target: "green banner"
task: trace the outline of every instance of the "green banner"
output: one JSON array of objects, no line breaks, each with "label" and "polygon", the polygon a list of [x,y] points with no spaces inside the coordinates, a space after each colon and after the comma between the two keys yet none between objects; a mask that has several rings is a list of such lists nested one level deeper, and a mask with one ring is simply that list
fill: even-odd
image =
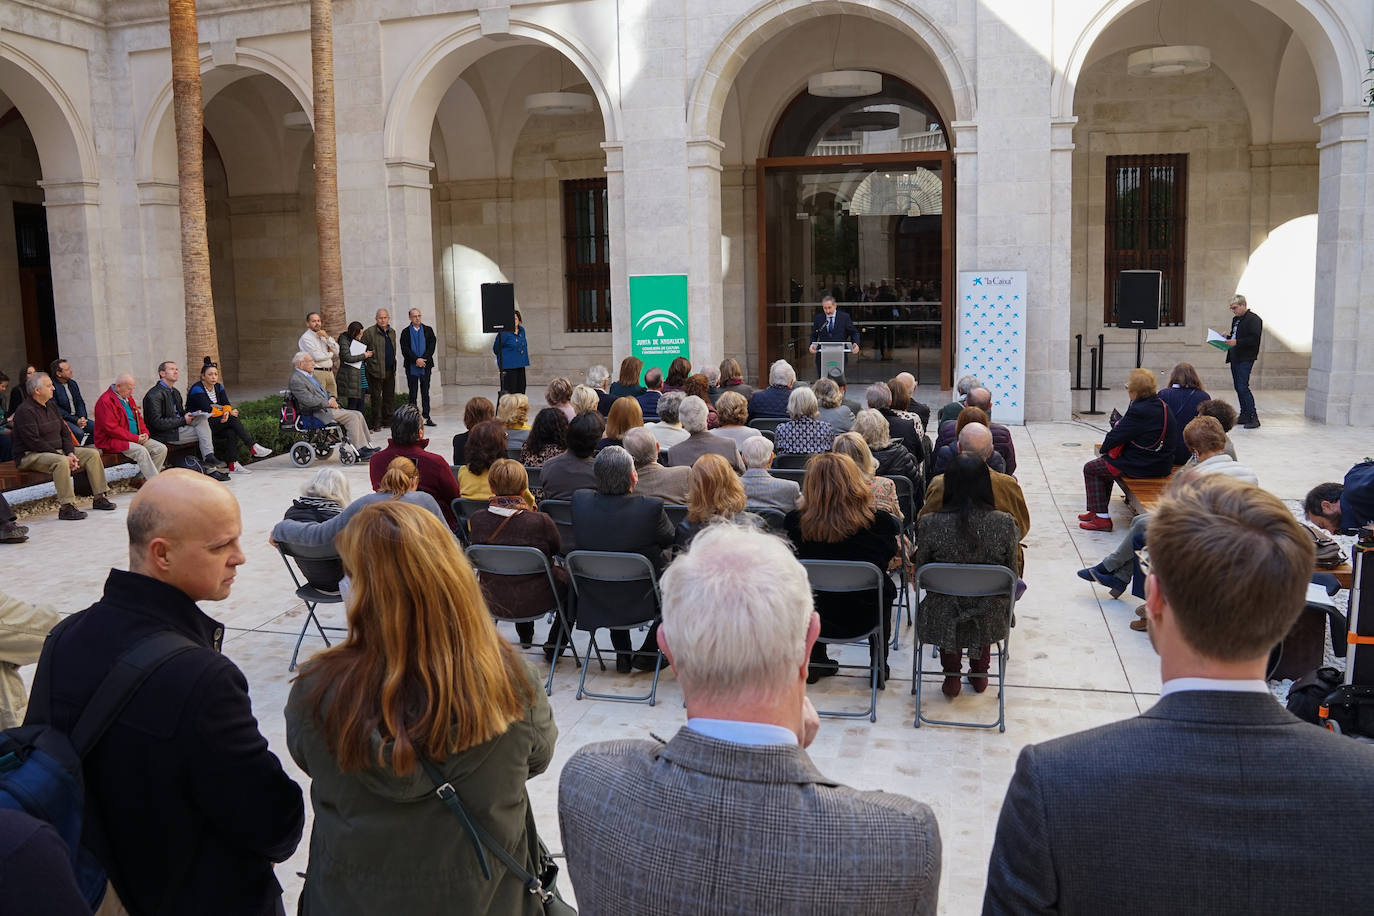
[{"label": "green banner", "polygon": [[686,275],[642,275],[628,277],[631,317],[631,353],[643,361],[645,370],[654,367],[661,369],[666,376],[668,366],[678,356],[690,358],[688,336],[688,279]]}]

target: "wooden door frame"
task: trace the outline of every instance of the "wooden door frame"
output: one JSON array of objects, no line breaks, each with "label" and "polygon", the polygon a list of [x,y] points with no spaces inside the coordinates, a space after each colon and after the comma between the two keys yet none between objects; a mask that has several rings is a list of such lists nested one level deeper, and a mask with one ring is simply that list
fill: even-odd
[{"label": "wooden door frame", "polygon": [[942,186],[941,278],[941,383],[953,384],[953,288],[955,243],[954,157],[951,150],[944,151],[831,156],[763,157],[756,160],[757,281],[756,312],[757,339],[759,343],[759,387],[767,387],[767,344],[767,267],[768,213],[766,203],[767,179],[769,171],[799,171],[840,167],[899,166],[918,166],[924,163],[937,162],[941,164]]}]

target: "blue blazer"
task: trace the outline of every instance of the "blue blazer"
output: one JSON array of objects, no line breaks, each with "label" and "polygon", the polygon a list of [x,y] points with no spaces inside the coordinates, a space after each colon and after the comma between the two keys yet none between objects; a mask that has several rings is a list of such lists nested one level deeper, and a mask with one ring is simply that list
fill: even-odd
[{"label": "blue blazer", "polygon": [[76,423],[77,419],[84,417],[89,418],[83,396],[75,379],[71,379],[66,383],[70,390],[72,403],[69,403],[61,384],[54,379],[53,382],[54,392],[52,400],[56,405],[63,420],[69,423]]},{"label": "blue blazer", "polygon": [[827,317],[823,312],[816,315],[813,321],[813,327],[810,339],[811,343],[848,341],[854,344],[859,344],[859,337],[858,332],[847,312],[837,309],[834,315],[834,324],[833,329],[830,333],[826,334],[826,325]]},{"label": "blue blazer", "polygon": [[526,367],[530,364],[525,330],[523,325],[515,332],[502,332],[497,334],[492,348],[502,370]]}]

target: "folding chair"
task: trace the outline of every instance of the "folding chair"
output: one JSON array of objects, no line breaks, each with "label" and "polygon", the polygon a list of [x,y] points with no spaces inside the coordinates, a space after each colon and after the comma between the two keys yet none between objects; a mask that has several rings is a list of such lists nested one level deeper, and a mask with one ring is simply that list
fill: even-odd
[{"label": "folding chair", "polygon": [[781,423],[788,422],[789,418],[784,417],[776,418],[768,417],[770,418],[758,418],[748,421],[747,425],[751,428],[772,433]]},{"label": "folding chair", "polygon": [[998,691],[998,718],[992,723],[934,719],[923,714],[921,709],[922,681],[927,674],[940,677],[954,676],[955,672],[927,672],[924,666],[924,646],[917,627],[912,691],[916,696],[916,715],[914,726],[919,728],[922,723],[980,728],[998,727],[999,732],[1005,732],[1005,676],[1009,650],[1012,617],[1014,610],[1017,573],[1007,567],[991,564],[927,563],[916,570],[915,581],[916,591],[960,597],[982,597],[1005,596],[1007,600],[1007,637],[997,643],[997,670],[995,675]]},{"label": "folding chair", "polygon": [[465,547],[470,543],[470,527],[469,520],[474,513],[485,510],[490,505],[488,500],[466,498],[460,497],[451,500],[450,507],[459,524],[459,536]]},{"label": "folding chair", "polygon": [[775,466],[769,468],[769,474],[780,479],[792,480],[800,485],[803,481],[805,474],[805,469],[781,468]]},{"label": "folding chair", "polygon": [[319,547],[298,546],[277,541],[278,550],[295,586],[295,594],[307,607],[307,615],[291,657],[289,671],[296,670],[299,651],[312,621],[327,647],[332,646],[324,630],[346,632],[346,627],[323,627],[316,613],[316,608],[321,604],[340,604],[345,601],[340,591],[321,589],[310,583],[312,579],[317,582],[331,580],[337,583],[344,576],[342,562],[333,544]]},{"label": "folding chair", "polygon": [[764,523],[766,532],[782,535],[785,531],[785,513],[778,509],[759,507],[746,510],[759,517]]},{"label": "folding chair", "polygon": [[869,708],[859,712],[827,711],[818,710],[818,715],[837,718],[869,718],[871,722],[876,722],[877,695],[884,652],[883,624],[884,620],[883,583],[886,573],[873,564],[862,561],[803,559],[801,563],[806,570],[813,592],[836,594],[850,594],[874,590],[876,594],[874,627],[865,632],[851,637],[839,638],[820,636],[818,642],[829,644],[862,644],[870,648],[871,694]]},{"label": "folding chair", "polygon": [[[509,545],[479,545],[469,546],[466,556],[481,578],[485,577],[538,575],[542,573],[547,580],[555,606],[529,615],[515,618],[493,616],[494,621],[515,623],[534,622],[543,619],[560,622],[560,633],[567,633],[569,624],[568,615],[558,594],[557,584],[546,556],[537,547]],[[550,664],[546,685],[546,694],[551,695],[552,683],[560,651],[556,651]],[[569,639],[577,667],[583,667],[576,648]]]},{"label": "folding chair", "polygon": [[685,522],[689,510],[686,505],[664,504],[663,509],[675,531],[680,523]]},{"label": "folding chair", "polygon": [[[576,698],[588,697],[625,702],[644,702],[655,706],[657,686],[664,659],[661,652],[657,653],[651,690],[646,694],[634,696],[592,692],[584,687],[591,656],[595,653],[603,671],[605,667],[596,640],[596,630],[600,628],[629,631],[642,626],[656,624],[662,615],[656,570],[647,558],[638,553],[578,550],[568,554],[565,561],[577,599],[577,629],[589,633],[588,662],[583,667]],[[557,653],[561,648],[561,639],[554,649]]]},{"label": "folding chair", "polygon": [[565,500],[545,499],[539,503],[539,510],[550,516],[555,522],[559,533],[563,557],[577,549],[575,531],[573,524],[571,510],[571,501]]},{"label": "folding chair", "polygon": [[784,453],[776,456],[772,465],[773,468],[782,469],[805,469],[806,465],[813,456],[813,453]]},{"label": "folding chair", "polygon": [[525,469],[528,480],[528,487],[532,490],[538,490],[542,485],[542,466],[526,466]]},{"label": "folding chair", "polygon": [[522,441],[517,443],[508,443],[506,450],[506,457],[517,462],[521,462],[524,442]]},{"label": "folding chair", "polygon": [[[900,526],[909,543],[914,544],[916,539],[916,518],[919,508],[915,503],[910,479],[904,476],[878,475],[893,482],[902,516]],[[894,608],[894,620],[891,646],[895,650],[899,648],[900,630],[903,612],[907,615],[908,627],[914,623],[914,615],[911,605],[906,564],[904,561],[899,568],[900,576],[900,590],[897,603]]]},{"label": "folding chair", "polygon": [[759,433],[771,443],[775,443],[775,431],[772,429],[763,429],[755,427],[754,428],[758,429]]}]

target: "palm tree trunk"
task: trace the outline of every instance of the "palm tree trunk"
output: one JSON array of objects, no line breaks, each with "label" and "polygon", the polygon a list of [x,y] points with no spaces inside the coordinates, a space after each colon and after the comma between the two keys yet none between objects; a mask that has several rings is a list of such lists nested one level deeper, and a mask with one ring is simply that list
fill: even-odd
[{"label": "palm tree trunk", "polygon": [[339,225],[332,32],[332,0],[311,0],[311,51],[312,55],[315,151],[315,200],[319,266],[320,311],[325,329],[336,337],[343,333],[347,322],[342,280]]},{"label": "palm tree trunk", "polygon": [[203,151],[203,114],[196,0],[169,0],[169,27],[172,62],[173,106],[178,162],[182,270],[184,287],[187,353],[188,360],[197,362],[206,355],[218,362],[218,341],[211,285],[205,201]]}]

